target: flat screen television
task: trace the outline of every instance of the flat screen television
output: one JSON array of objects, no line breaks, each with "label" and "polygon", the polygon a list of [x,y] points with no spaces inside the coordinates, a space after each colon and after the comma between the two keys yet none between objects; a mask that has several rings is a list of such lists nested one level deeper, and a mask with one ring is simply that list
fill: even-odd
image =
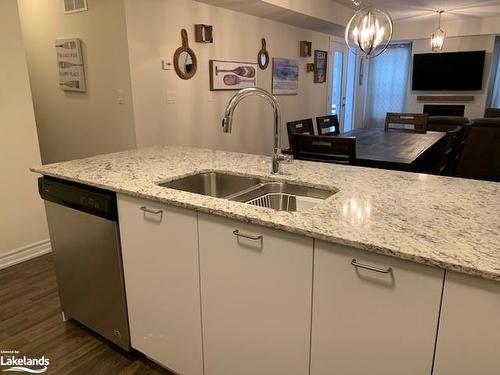
[{"label": "flat screen television", "polygon": [[485,57],[485,51],[470,51],[466,52],[440,53],[414,54],[413,67],[412,90],[438,91],[472,91],[481,90],[482,86]]}]

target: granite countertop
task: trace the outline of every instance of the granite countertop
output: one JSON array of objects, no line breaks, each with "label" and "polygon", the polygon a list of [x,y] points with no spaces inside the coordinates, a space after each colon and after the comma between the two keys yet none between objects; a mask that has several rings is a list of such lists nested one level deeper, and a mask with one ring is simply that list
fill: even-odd
[{"label": "granite countertop", "polygon": [[[300,161],[282,165],[281,175],[270,175],[271,157],[176,146],[139,149],[32,168],[33,172],[78,182],[122,193],[223,216],[361,249],[495,280],[500,280],[500,184],[496,183],[357,167]],[[340,191],[316,206],[304,212],[283,212],[231,201],[161,187],[156,184],[201,171],[225,171],[238,174],[305,183],[313,186],[334,188]]]}]

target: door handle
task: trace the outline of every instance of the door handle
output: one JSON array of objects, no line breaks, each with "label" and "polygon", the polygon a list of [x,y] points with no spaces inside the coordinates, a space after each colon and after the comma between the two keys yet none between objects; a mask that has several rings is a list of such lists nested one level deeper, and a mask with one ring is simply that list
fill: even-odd
[{"label": "door handle", "polygon": [[385,268],[381,268],[369,265],[358,263],[356,259],[354,257],[351,262],[352,265],[357,268],[360,268],[372,271],[379,273],[387,274],[392,272],[392,268],[391,267]]}]

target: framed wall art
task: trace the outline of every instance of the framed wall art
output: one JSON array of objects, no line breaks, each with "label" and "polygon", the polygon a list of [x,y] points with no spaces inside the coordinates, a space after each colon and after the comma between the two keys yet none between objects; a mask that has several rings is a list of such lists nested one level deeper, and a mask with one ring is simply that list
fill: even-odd
[{"label": "framed wall art", "polygon": [[77,38],[71,39],[57,39],[55,42],[59,75],[59,85],[62,90],[67,91],[86,92],[86,86],[81,44],[81,40]]},{"label": "framed wall art", "polygon": [[273,58],[272,81],[272,91],[274,95],[298,95],[299,73],[299,65],[297,61],[292,59],[282,58]]},{"label": "framed wall art", "polygon": [[315,67],[314,74],[314,83],[322,83],[326,82],[327,74],[327,68],[328,52],[319,50],[315,50],[314,53],[314,63]]},{"label": "framed wall art", "polygon": [[244,88],[255,87],[257,86],[257,76],[258,64],[254,63],[228,61],[210,60],[210,64],[209,68],[210,72],[210,91],[229,90],[239,90]]},{"label": "framed wall art", "polygon": [[300,56],[303,57],[308,57],[312,56],[312,42],[306,41],[300,41]]}]

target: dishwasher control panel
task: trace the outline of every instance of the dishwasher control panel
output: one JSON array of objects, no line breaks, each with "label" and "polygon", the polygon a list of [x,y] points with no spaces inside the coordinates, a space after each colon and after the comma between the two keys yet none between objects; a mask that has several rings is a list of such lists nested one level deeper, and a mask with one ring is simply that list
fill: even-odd
[{"label": "dishwasher control panel", "polygon": [[38,181],[40,195],[43,199],[92,214],[110,219],[115,220],[117,215],[116,201],[116,197],[115,193],[90,186],[48,177],[41,177]]}]

